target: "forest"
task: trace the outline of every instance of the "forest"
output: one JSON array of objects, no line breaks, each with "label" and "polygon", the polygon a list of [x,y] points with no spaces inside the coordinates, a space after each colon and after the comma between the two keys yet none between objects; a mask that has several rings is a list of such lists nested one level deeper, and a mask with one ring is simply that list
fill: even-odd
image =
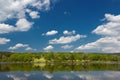
[{"label": "forest", "polygon": [[46,52],[32,53],[26,52],[22,53],[12,52],[0,52],[0,63],[8,62],[15,63],[70,63],[74,64],[81,63],[115,63],[113,62],[117,63],[115,62],[119,63],[120,61],[120,54],[118,53],[88,53],[76,52],[70,53],[72,52]]}]

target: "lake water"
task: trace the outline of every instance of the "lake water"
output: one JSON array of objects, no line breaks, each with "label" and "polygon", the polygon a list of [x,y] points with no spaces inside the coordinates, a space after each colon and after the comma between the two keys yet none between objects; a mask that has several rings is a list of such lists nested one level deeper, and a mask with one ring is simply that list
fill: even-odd
[{"label": "lake water", "polygon": [[76,65],[60,64],[56,64],[52,65],[54,64],[49,65],[43,64],[0,64],[0,80],[120,80],[120,64],[84,64]]}]

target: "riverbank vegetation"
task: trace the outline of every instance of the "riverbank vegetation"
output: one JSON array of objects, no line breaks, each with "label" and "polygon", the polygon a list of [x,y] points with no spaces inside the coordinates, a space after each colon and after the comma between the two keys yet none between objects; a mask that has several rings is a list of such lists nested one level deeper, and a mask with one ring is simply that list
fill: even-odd
[{"label": "riverbank vegetation", "polygon": [[14,53],[6,52],[0,52],[0,60],[1,64],[3,62],[11,62],[15,63],[13,62],[17,63],[15,62],[20,63],[18,62],[22,63],[20,62],[26,63],[30,62],[37,63],[69,63],[73,64],[82,63],[87,63],[91,62],[92,64],[92,62],[101,63],[110,63],[114,62],[112,63],[116,62],[119,63],[120,61],[120,54],[118,53],[113,53],[115,54],[109,53],[111,54],[105,53],[80,53],[74,52],[76,53],[64,52],[51,52],[41,53],[43,52],[37,53],[18,53],[12,52]]}]

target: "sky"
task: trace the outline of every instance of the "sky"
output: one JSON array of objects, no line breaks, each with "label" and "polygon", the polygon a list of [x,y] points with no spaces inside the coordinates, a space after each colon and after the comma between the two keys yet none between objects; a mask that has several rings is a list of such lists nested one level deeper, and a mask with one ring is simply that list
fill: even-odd
[{"label": "sky", "polygon": [[119,53],[120,51],[120,0],[6,0],[0,0],[0,51],[19,52],[50,52],[48,51],[57,52],[97,52],[102,53],[100,52],[109,53]]}]

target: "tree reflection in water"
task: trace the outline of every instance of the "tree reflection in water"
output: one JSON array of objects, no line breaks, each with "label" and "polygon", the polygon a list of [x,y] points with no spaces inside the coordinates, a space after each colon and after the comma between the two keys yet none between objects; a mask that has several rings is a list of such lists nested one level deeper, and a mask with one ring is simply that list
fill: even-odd
[{"label": "tree reflection in water", "polygon": [[73,65],[65,64],[59,64],[53,65],[55,64],[48,64],[50,65],[45,64],[41,63],[43,64],[0,64],[0,80],[120,80],[119,75],[120,77],[120,71],[119,73],[120,67],[120,65],[118,64],[88,64]]}]

